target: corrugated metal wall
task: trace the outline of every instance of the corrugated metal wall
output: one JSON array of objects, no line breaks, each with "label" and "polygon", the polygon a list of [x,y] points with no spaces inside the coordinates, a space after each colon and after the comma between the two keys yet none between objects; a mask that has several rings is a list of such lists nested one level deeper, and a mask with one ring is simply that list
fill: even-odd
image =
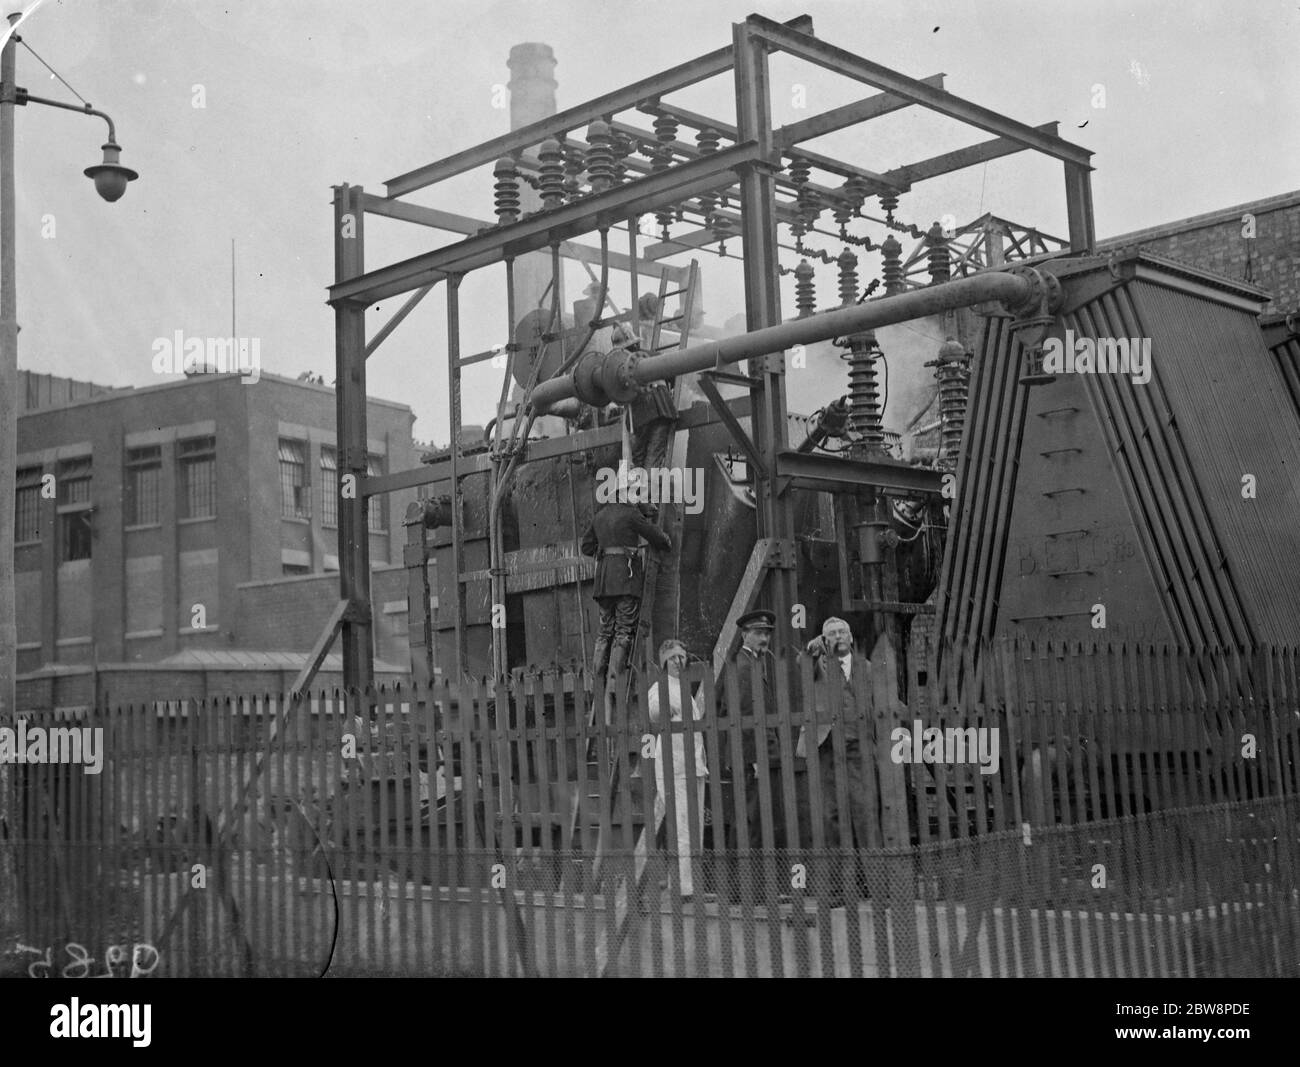
[{"label": "corrugated metal wall", "polygon": [[[1270,360],[1257,320],[1238,300],[1217,300],[1211,290],[1145,262],[1141,277],[1088,298],[1082,286],[1097,288],[1101,270],[1061,264],[1067,306],[1081,304],[1057,321],[1054,336],[1151,338],[1152,379],[1143,385],[1120,373],[1061,374],[1053,384],[1028,389],[1018,383],[1023,354],[1004,317],[989,319],[973,370],[967,426],[937,602],[938,631],[950,640],[1013,636],[1041,639],[1175,641],[1182,645],[1245,645],[1294,639],[1300,628],[1300,482],[1300,410],[1289,393],[1280,357]],[[1092,608],[1106,605],[1107,629],[1094,629]],[[1254,476],[1255,496],[1243,495],[1245,476]]]}]

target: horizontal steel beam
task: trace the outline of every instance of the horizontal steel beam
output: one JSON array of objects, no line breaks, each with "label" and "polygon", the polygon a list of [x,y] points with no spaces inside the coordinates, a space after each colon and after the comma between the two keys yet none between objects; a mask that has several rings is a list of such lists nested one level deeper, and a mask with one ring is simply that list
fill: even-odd
[{"label": "horizontal steel beam", "polygon": [[[617,423],[591,430],[581,431],[562,437],[529,441],[520,464],[572,454],[617,443],[621,440],[621,428]],[[441,460],[406,471],[359,479],[359,492],[362,498],[450,481],[450,459]],[[706,402],[697,402],[682,413],[676,425],[678,431],[720,423],[720,415]],[[457,471],[462,476],[490,471],[492,463],[490,455],[485,452],[462,458]],[[751,413],[751,398],[747,395],[727,400],[727,408],[738,419],[750,418]]]},{"label": "horizontal steel beam", "polygon": [[[773,133],[773,145],[791,155],[796,155],[806,159],[818,168],[843,177],[859,177],[871,183],[883,192],[906,192],[908,187],[889,180],[888,176],[821,154],[801,149],[792,152],[788,147],[796,142],[782,143],[779,130]],[[725,137],[734,141],[738,135],[734,126],[714,122],[707,117],[672,106],[657,104],[648,104],[639,109],[646,113],[672,115],[691,127],[697,124],[716,129]],[[810,183],[807,188],[832,201],[844,198],[838,190]],[[695,154],[696,150],[680,142],[673,142],[674,149],[689,155]],[[622,131],[646,132],[620,123]],[[885,93],[870,100],[896,99]],[[891,108],[877,111],[882,114]],[[907,106],[907,102],[901,102],[900,106]],[[653,134],[648,134],[649,139],[653,140]],[[793,186],[787,179],[785,184]]]},{"label": "horizontal steel beam", "polygon": [[735,168],[767,158],[755,142],[742,143],[645,177],[471,237],[463,241],[371,271],[329,287],[329,303],[354,302],[366,304],[440,280],[451,273],[463,273],[495,263],[508,256],[517,256],[617,222],[731,183]]},{"label": "horizontal steel beam", "polygon": [[[497,228],[498,223],[400,201],[390,200],[364,193],[363,198],[364,209],[369,212],[449,232],[470,236]],[[641,259],[638,264],[640,272],[657,277],[666,273],[670,280],[679,283],[685,280],[689,268],[651,262]],[[568,241],[561,244],[561,256],[575,261],[599,264],[601,256],[598,249]],[[632,270],[632,260],[626,254],[610,250],[608,263],[612,269],[628,271]]]},{"label": "horizontal steel beam", "polygon": [[[926,160],[896,168],[886,173],[885,177],[908,185],[1005,156],[1028,150],[1030,146],[1011,138],[1002,137],[939,155]],[[1034,127],[1039,132],[1054,136],[1058,128],[1058,122],[1051,122]]]},{"label": "horizontal steel beam", "polygon": [[[853,306],[826,311],[767,328],[698,345],[670,353],[642,358],[633,364],[630,375],[634,381],[644,383],[779,352],[799,344],[809,344],[990,301],[1001,301],[1013,307],[1027,301],[1033,293],[1033,284],[1028,277],[1001,271],[990,271],[904,293],[887,296]],[[542,382],[533,391],[531,399],[538,411],[544,413],[551,402],[576,395],[572,373]],[[629,358],[615,352],[605,358]]]},{"label": "horizontal steel beam", "polygon": [[870,487],[912,493],[940,493],[943,472],[885,460],[862,460],[786,450],[777,454],[776,475],[777,480],[789,478],[793,487],[831,491]]},{"label": "horizontal steel beam", "polygon": [[398,176],[385,182],[388,197],[399,197],[535,145],[561,131],[578,128],[595,120],[633,107],[646,98],[679,90],[728,71],[732,64],[732,48],[727,46],[582,104],[567,109],[436,162]]},{"label": "horizontal steel beam", "polygon": [[[800,121],[780,127],[773,134],[774,143],[785,148],[915,105],[913,101],[890,93],[880,93]],[[945,75],[941,73],[921,79],[921,83],[935,89],[943,89]]]},{"label": "horizontal steel beam", "polygon": [[[540,142],[560,131],[569,130],[632,108],[644,100],[680,90],[730,70],[733,64],[733,48],[727,46],[584,103],[565,110],[438,161],[390,179],[385,184],[388,198],[398,197],[515,153]],[[799,16],[784,24],[791,29],[811,29],[811,21],[805,16]]]},{"label": "horizontal steel beam", "polygon": [[793,31],[771,20],[752,14],[746,21],[753,33],[775,48],[839,74],[865,83],[957,120],[994,134],[1020,141],[1029,147],[1060,160],[1090,169],[1091,152],[1058,137],[1045,135],[1028,125],[902,74],[813,37]]}]

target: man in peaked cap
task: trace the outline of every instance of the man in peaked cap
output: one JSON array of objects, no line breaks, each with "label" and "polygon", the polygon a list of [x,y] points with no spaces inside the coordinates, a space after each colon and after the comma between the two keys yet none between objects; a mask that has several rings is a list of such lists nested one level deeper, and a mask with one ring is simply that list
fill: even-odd
[{"label": "man in peaked cap", "polygon": [[[742,718],[753,718],[760,704],[770,723],[780,710],[788,712],[789,706],[778,703],[774,658],[770,650],[776,620],[773,611],[758,610],[747,613],[736,619],[742,642],[734,658],[739,713]],[[765,770],[760,757],[756,728],[743,727],[741,749],[744,768],[732,769],[733,783],[739,774],[744,781],[749,843],[754,848],[764,848],[761,817],[760,774],[765,772],[771,800],[774,849],[781,850],[787,847],[782,782],[781,744],[778,727],[770,726],[763,731],[767,761]],[[720,683],[717,694],[717,716],[723,719],[728,713],[726,686]],[[728,835],[730,849],[739,845],[737,829],[733,824]],[[721,741],[724,764],[730,749],[729,739]],[[755,880],[761,888],[764,879],[760,877]],[[773,863],[765,863],[759,869],[771,867]],[[780,867],[781,857],[772,858]]]}]

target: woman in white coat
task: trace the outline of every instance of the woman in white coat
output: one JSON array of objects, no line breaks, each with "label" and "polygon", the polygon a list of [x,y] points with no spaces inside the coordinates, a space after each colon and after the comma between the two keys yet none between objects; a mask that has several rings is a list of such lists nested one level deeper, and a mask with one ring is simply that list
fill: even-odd
[{"label": "woman in white coat", "polygon": [[[671,759],[680,893],[685,900],[693,897],[692,855],[698,853],[703,843],[704,788],[708,773],[705,755],[705,743],[702,729],[696,729],[689,757],[684,733],[671,732]],[[648,691],[647,709],[651,723],[679,722],[683,721],[683,707],[689,698],[692,719],[698,723],[703,717],[703,706],[680,676],[687,663],[687,652],[684,645],[676,639],[668,639],[661,644],[658,654],[659,665],[669,673],[664,683],[656,682]],[[655,810],[656,826],[665,818],[667,808],[662,736],[661,732],[656,738],[654,752],[656,789]],[[695,819],[692,823],[689,799],[693,791]]]}]

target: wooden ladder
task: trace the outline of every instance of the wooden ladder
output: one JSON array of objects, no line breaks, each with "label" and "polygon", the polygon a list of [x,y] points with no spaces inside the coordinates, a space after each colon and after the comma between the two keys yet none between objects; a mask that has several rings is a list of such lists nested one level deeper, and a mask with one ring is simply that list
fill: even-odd
[{"label": "wooden ladder", "polygon": [[[670,291],[666,272],[660,277],[657,311],[646,351],[650,356],[671,348],[684,349],[688,346],[699,280],[698,261],[691,261],[685,286]],[[601,930],[595,948],[598,975],[604,976],[612,960],[618,957],[635,904],[643,890],[648,866],[649,840],[658,833],[659,823],[651,812],[648,823],[643,827],[634,847],[634,867],[630,881],[621,878],[614,892],[615,924],[610,938]],[[661,564],[657,553],[647,553],[643,576],[641,608],[626,662],[626,680],[620,695],[620,707],[626,709],[632,696],[634,675],[633,662],[638,649],[644,649],[653,638],[652,627],[654,601]],[[600,820],[591,882],[598,885],[609,842],[606,838],[606,820]],[[600,794],[585,796],[577,792],[574,801],[569,836],[570,843],[576,838],[585,800],[600,800]],[[617,812],[620,759],[612,759],[607,796],[611,812]],[[661,506],[657,521],[659,530],[674,534],[677,504]],[[669,449],[670,467],[681,467],[686,458],[679,438],[675,434]],[[595,693],[588,714],[588,727],[594,729],[597,714],[607,708],[607,699]],[[664,325],[680,322],[676,343],[661,344]],[[588,779],[596,761],[596,737],[589,737],[586,756]],[[666,299],[681,295],[680,311],[672,316],[664,317]],[[681,395],[681,376],[676,377],[673,387],[673,405],[676,410]],[[673,551],[680,552],[680,537],[673,537]],[[630,795],[626,815],[631,816]]]}]

